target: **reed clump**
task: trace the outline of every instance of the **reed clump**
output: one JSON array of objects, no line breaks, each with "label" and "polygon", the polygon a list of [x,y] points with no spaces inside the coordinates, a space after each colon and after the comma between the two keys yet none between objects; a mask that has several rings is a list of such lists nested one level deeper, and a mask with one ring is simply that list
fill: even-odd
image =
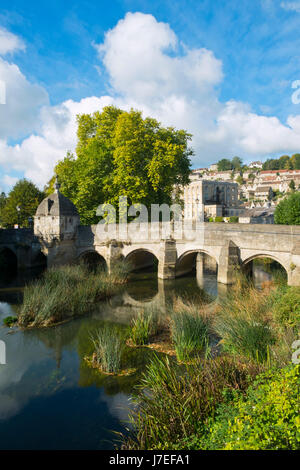
[{"label": "reed clump", "polygon": [[116,374],[120,371],[121,367],[121,360],[123,348],[123,342],[115,330],[107,326],[103,326],[92,338],[92,340],[94,347],[94,353],[92,358],[92,362],[94,366],[96,365],[98,369],[105,373],[112,374]]},{"label": "reed clump", "polygon": [[171,337],[176,353],[177,359],[180,361],[186,361],[197,354],[201,353],[204,349],[208,347],[209,341],[209,316],[203,315],[197,306],[190,304],[179,309],[172,313],[171,320]]},{"label": "reed clump", "polygon": [[145,345],[149,343],[151,337],[156,335],[159,331],[161,327],[160,312],[155,308],[146,308],[140,311],[139,311],[137,316],[132,320],[130,330],[129,338],[133,345],[138,346]]},{"label": "reed clump", "polygon": [[276,343],[277,333],[273,322],[272,311],[274,287],[271,285],[262,291],[259,291],[250,285],[247,289],[243,289],[233,288],[231,294],[222,302],[214,323],[214,330],[221,339],[221,343],[224,350],[238,356],[243,356],[261,363],[268,360],[271,347]]},{"label": "reed clump", "polygon": [[125,272],[120,271],[111,277],[100,268],[92,272],[84,265],[73,265],[48,269],[44,274],[41,279],[25,287],[23,301],[18,317],[18,324],[22,327],[41,327],[50,326],[84,314],[91,308],[93,304],[114,294],[118,288],[118,284],[124,283]]},{"label": "reed clump", "polygon": [[155,357],[148,366],[139,386],[135,397],[136,407],[131,413],[130,420],[132,427],[132,433],[124,438],[123,448],[140,450],[159,449],[173,449],[175,444],[205,429],[208,418],[212,416],[218,404],[229,398],[228,394],[236,392],[244,393],[251,381],[260,371],[260,367],[256,364],[250,363],[246,364],[229,357],[220,357],[216,359],[202,360],[198,358],[190,365],[179,366],[168,358]]}]

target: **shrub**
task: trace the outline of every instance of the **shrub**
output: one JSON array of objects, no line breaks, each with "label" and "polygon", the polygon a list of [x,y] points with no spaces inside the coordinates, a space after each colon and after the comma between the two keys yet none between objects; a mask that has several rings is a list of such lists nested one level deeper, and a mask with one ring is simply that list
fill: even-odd
[{"label": "shrub", "polygon": [[9,316],[3,319],[3,324],[8,327],[10,327],[14,325],[18,320],[19,319],[15,316]]},{"label": "shrub", "polygon": [[172,340],[174,344],[178,361],[183,361],[187,360],[193,355],[203,350],[208,344],[208,328],[207,319],[196,311],[192,312],[180,311],[173,313],[171,323],[171,332]]},{"label": "shrub", "polygon": [[216,217],[215,217],[214,221],[217,222],[224,222],[224,221],[223,217],[218,216]]},{"label": "shrub", "polygon": [[237,216],[231,216],[230,218],[229,216],[229,221],[227,222],[232,223],[238,223],[239,221],[239,217]]},{"label": "shrub", "polygon": [[104,326],[103,328],[98,331],[96,335],[92,339],[95,348],[94,359],[99,367],[103,372],[110,373],[118,373],[120,369],[122,352],[123,346],[122,342],[116,331],[108,326]]},{"label": "shrub", "polygon": [[273,310],[273,314],[276,321],[283,327],[291,327],[296,330],[298,330],[300,326],[300,289],[296,287],[288,287],[285,292],[281,292],[280,296],[274,304]]},{"label": "shrub", "polygon": [[300,403],[299,399],[300,393],[300,366],[290,366],[276,372],[270,372],[260,377],[258,382],[254,386],[250,388],[247,395],[247,399],[239,399],[235,407],[236,416],[230,420],[225,438],[224,449],[229,450],[296,450],[300,448]]}]

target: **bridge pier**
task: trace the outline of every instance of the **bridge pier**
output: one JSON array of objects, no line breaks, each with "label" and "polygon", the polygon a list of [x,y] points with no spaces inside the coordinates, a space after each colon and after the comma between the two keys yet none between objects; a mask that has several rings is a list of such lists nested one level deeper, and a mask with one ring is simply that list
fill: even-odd
[{"label": "bridge pier", "polygon": [[159,251],[158,278],[163,279],[175,279],[176,273],[176,267],[177,255],[176,244],[175,240],[168,239],[170,240],[164,240],[160,245]]},{"label": "bridge pier", "polygon": [[217,279],[219,283],[228,284],[232,284],[235,282],[236,270],[240,263],[239,249],[232,241],[228,241],[221,249],[218,268],[218,277]]}]

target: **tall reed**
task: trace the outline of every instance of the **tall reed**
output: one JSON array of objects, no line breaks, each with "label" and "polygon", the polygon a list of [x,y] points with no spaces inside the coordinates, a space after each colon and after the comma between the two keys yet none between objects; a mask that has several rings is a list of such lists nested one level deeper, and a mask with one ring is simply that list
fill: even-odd
[{"label": "tall reed", "polygon": [[33,326],[49,326],[75,316],[81,315],[88,311],[93,304],[114,294],[117,289],[117,285],[125,281],[125,268],[120,268],[120,270],[111,277],[101,269],[96,270],[92,272],[88,270],[87,266],[81,265],[71,265],[48,269],[44,274],[42,278],[32,284],[25,287],[24,291],[23,302],[18,319],[19,325],[24,327]]},{"label": "tall reed", "polygon": [[120,338],[115,330],[111,328],[106,325],[97,332],[96,335],[92,336],[92,339],[95,350],[94,358],[96,362],[99,367],[103,372],[116,374],[120,371],[122,352],[123,348],[123,344]]},{"label": "tall reed", "polygon": [[148,366],[136,393],[135,401],[137,405],[131,413],[130,420],[133,431],[130,436],[124,437],[124,448],[144,450],[149,449],[173,449],[175,444],[195,433],[201,432],[205,429],[208,417],[212,416],[217,405],[224,400],[225,393],[235,390],[244,392],[253,378],[257,375],[260,370],[259,366],[251,363],[245,364],[228,357],[219,358],[212,360],[202,360],[198,358],[192,365],[185,365],[180,367],[167,358],[162,359],[156,356]]},{"label": "tall reed", "polygon": [[171,319],[171,334],[178,360],[183,361],[190,359],[194,355],[200,352],[208,345],[209,337],[209,331],[207,319],[199,313],[195,307],[193,311],[189,310],[189,311],[184,310],[173,313]]}]

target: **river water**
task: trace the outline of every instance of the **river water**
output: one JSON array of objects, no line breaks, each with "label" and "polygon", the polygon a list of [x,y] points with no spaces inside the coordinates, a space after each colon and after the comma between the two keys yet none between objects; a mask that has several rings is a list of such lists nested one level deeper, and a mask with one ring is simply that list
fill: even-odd
[{"label": "river water", "polygon": [[[145,305],[159,305],[163,314],[166,305],[176,297],[200,301],[206,291],[213,301],[218,295],[226,295],[226,289],[217,283],[215,274],[205,273],[200,286],[193,275],[167,282],[158,281],[155,274],[144,273],[133,276],[122,292],[108,301],[98,304],[94,311],[83,317],[53,328],[23,331],[13,328],[0,327],[0,340],[4,341],[6,346],[6,365],[0,365],[0,449],[113,449],[118,440],[114,432],[125,432],[128,413],[132,405],[130,400],[133,389],[154,352],[145,348],[138,349],[126,348],[124,355],[125,366],[137,369],[133,376],[116,377],[103,375],[87,366],[83,358],[92,351],[90,334],[107,323],[121,330],[125,330],[132,318]],[[0,289],[0,322],[9,315],[14,315],[22,297],[21,287],[26,279],[18,278],[13,280],[5,279]],[[259,283],[270,278],[270,274],[263,267],[255,268]]]}]

